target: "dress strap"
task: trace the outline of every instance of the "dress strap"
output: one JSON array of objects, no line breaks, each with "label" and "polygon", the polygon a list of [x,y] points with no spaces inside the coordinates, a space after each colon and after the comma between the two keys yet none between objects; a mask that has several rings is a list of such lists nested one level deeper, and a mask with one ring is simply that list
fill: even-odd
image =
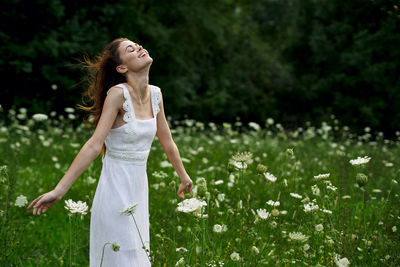
[{"label": "dress strap", "polygon": [[115,86],[123,88],[123,93],[125,100],[123,104],[123,108],[125,111],[125,113],[123,117],[123,120],[128,123],[128,122],[136,120],[134,112],[130,94],[128,88],[122,83]]},{"label": "dress strap", "polygon": [[150,85],[150,87],[152,91],[152,105],[154,116],[155,118],[160,110],[160,109],[159,105],[161,101],[161,91],[159,87],[158,86]]}]

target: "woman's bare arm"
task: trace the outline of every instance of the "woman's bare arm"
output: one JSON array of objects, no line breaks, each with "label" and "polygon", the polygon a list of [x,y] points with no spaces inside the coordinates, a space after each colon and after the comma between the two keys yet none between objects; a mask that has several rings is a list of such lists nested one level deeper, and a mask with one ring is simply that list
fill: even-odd
[{"label": "woman's bare arm", "polygon": [[59,192],[64,196],[66,193],[75,181],[81,174],[97,157],[100,153],[105,139],[114,122],[120,108],[124,102],[123,89],[119,87],[114,87],[110,91],[106,98],[103,106],[102,113],[96,128],[93,134],[83,146],[73,161],[70,167],[55,188],[55,190]]},{"label": "woman's bare arm", "polygon": [[186,171],[181,160],[178,148],[173,140],[168,124],[166,120],[164,111],[162,95],[160,91],[161,96],[160,109],[159,113],[157,115],[157,135],[160,143],[168,158],[181,180],[181,183],[178,190],[177,195],[184,199],[183,189],[188,188],[188,193],[190,193],[192,185],[192,181]]},{"label": "woman's bare arm", "polygon": [[110,91],[105,100],[100,118],[96,128],[93,134],[83,146],[73,161],[65,174],[53,190],[42,195],[33,200],[27,208],[27,209],[34,208],[33,213],[40,215],[41,211],[45,212],[50,206],[55,204],[64,196],[75,181],[100,153],[105,139],[114,122],[119,110],[122,106],[124,101],[123,89],[119,87],[113,87]]}]

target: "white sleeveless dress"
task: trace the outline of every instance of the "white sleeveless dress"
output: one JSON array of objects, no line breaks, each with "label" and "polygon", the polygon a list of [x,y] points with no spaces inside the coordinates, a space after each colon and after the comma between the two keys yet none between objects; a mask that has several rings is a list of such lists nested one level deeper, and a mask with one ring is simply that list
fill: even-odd
[{"label": "white sleeveless dress", "polygon": [[123,88],[125,100],[123,107],[125,111],[123,120],[127,123],[120,127],[111,129],[105,140],[106,150],[105,156],[102,160],[103,165],[91,208],[90,235],[90,267],[100,267],[103,247],[106,242],[116,243],[121,246],[119,251],[113,251],[110,243],[105,246],[102,267],[140,267],[151,266],[138,233],[132,216],[123,215],[119,213],[137,202],[134,216],[145,246],[150,251],[148,195],[147,159],[157,128],[156,120],[157,114],[160,110],[159,105],[161,99],[160,88],[149,84],[153,114],[153,118],[145,120],[136,120],[132,100],[127,87],[123,84],[116,85]]}]

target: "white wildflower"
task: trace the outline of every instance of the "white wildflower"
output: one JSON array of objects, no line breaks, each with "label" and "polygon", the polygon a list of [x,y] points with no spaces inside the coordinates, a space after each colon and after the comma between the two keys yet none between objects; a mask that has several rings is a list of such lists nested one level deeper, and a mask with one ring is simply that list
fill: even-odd
[{"label": "white wildflower", "polygon": [[65,201],[66,206],[64,207],[72,213],[78,213],[83,215],[87,214],[88,207],[86,203],[79,200],[78,202],[75,202],[71,199]]},{"label": "white wildflower", "polygon": [[218,224],[215,224],[213,227],[213,231],[217,233],[221,233],[227,231],[227,226],[223,224],[222,225]]},{"label": "white wildflower", "polygon": [[304,242],[307,241],[308,237],[306,236],[300,232],[292,232],[290,233],[289,234],[289,238],[292,240]]},{"label": "white wildflower", "polygon": [[161,162],[160,163],[160,167],[163,168],[172,167],[172,164],[169,162],[165,160]]},{"label": "white wildflower", "polygon": [[225,194],[223,193],[221,193],[217,195],[217,199],[221,202],[223,202],[225,198]]},{"label": "white wildflower", "polygon": [[321,209],[321,211],[328,214],[332,214],[332,211],[327,209]]},{"label": "white wildflower", "polygon": [[328,178],[330,175],[330,173],[325,173],[327,174],[320,174],[316,176],[313,177],[317,180],[320,180],[326,178]]},{"label": "white wildflower", "polygon": [[88,184],[92,184],[96,182],[96,179],[92,178],[94,177],[88,176],[87,178],[87,182]]},{"label": "white wildflower", "polygon": [[274,124],[274,119],[273,118],[269,118],[266,120],[267,124],[272,125]]},{"label": "white wildflower", "polygon": [[213,183],[216,185],[222,184],[225,182],[222,180],[218,180]]},{"label": "white wildflower", "polygon": [[268,205],[272,206],[276,207],[274,206],[279,206],[280,204],[280,202],[278,201],[268,200],[270,201],[266,202]]},{"label": "white wildflower", "polygon": [[257,209],[257,213],[260,218],[265,220],[266,219],[269,217],[270,213],[265,210],[267,209]]},{"label": "white wildflower", "polygon": [[239,170],[243,169],[247,169],[247,164],[245,162],[241,162],[232,160],[229,160],[229,161],[234,167],[235,168]]},{"label": "white wildflower", "polygon": [[272,182],[275,182],[277,179],[277,177],[276,177],[272,174],[268,172],[264,173],[265,178]]},{"label": "white wildflower", "polygon": [[318,232],[322,231],[324,228],[322,224],[319,224],[315,226],[315,230]]},{"label": "white wildflower", "polygon": [[255,131],[259,131],[261,129],[260,125],[254,122],[249,122],[249,127],[254,129]]},{"label": "white wildflower", "polygon": [[186,213],[194,213],[197,217],[197,214],[200,214],[201,212],[202,207],[207,206],[207,203],[196,198],[189,198],[191,199],[186,199],[179,203],[178,204],[178,211],[180,211]]},{"label": "white wildflower", "polygon": [[253,153],[251,152],[239,152],[232,156],[232,160],[236,162],[244,162],[250,164],[254,161],[252,159]]},{"label": "white wildflower", "polygon": [[302,196],[296,193],[290,193],[291,196],[295,198],[301,199],[302,197]]},{"label": "white wildflower", "polygon": [[331,191],[336,191],[337,189],[338,188],[332,185],[328,185],[327,188],[328,189],[333,190]]},{"label": "white wildflower", "polygon": [[320,194],[320,190],[317,185],[314,185],[310,188],[312,189],[312,193],[315,195],[319,196]]},{"label": "white wildflower", "polygon": [[133,204],[134,205],[128,207],[124,210],[120,212],[123,215],[128,215],[126,216],[133,215],[135,211],[138,204],[139,203],[137,203]]},{"label": "white wildflower", "polygon": [[185,263],[184,258],[185,257],[181,257],[176,263],[175,266],[184,266]]},{"label": "white wildflower", "polygon": [[38,114],[35,114],[31,117],[36,121],[43,121],[48,119],[48,116],[46,114],[36,113]]},{"label": "white wildflower", "polygon": [[64,110],[66,111],[64,112],[70,113],[74,113],[75,112],[74,108],[68,107],[67,106]]},{"label": "white wildflower", "polygon": [[255,254],[259,254],[259,250],[256,246],[252,246],[252,250]]},{"label": "white wildflower", "polygon": [[350,264],[349,260],[345,257],[345,258],[340,259],[340,257],[337,253],[335,256],[335,263],[336,263],[338,267],[346,267]]},{"label": "white wildflower", "polygon": [[234,261],[239,261],[240,259],[240,255],[238,253],[234,252],[230,255],[230,258]]},{"label": "white wildflower", "polygon": [[366,156],[364,157],[357,157],[357,159],[353,159],[349,161],[352,165],[362,165],[368,163],[370,161],[371,157]]},{"label": "white wildflower", "polygon": [[311,212],[311,211],[319,209],[318,205],[316,204],[313,203],[315,202],[309,202],[311,203],[304,204],[304,211],[307,212]]},{"label": "white wildflower", "polygon": [[180,248],[176,248],[176,252],[180,252],[181,253],[186,252],[189,250],[184,247],[178,247]]},{"label": "white wildflower", "polygon": [[15,205],[15,206],[22,207],[26,205],[28,203],[27,198],[27,197],[23,195],[19,195],[16,200]]}]

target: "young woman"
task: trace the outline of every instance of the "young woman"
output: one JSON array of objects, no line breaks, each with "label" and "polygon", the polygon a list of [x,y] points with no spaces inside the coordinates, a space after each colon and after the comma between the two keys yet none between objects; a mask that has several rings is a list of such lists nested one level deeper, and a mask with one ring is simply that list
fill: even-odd
[{"label": "young woman", "polygon": [[[102,151],[102,169],[91,209],[90,236],[90,267],[100,266],[103,246],[106,242],[117,242],[120,246],[120,251],[114,253],[110,246],[106,246],[104,253],[103,266],[150,266],[150,262],[142,245],[142,239],[146,248],[150,251],[148,196],[147,158],[156,133],[167,156],[181,180],[177,193],[180,198],[184,199],[184,188],[190,193],[192,186],[192,180],[186,172],[182,163],[178,149],[172,138],[171,134],[164,112],[162,96],[160,88],[148,83],[149,70],[153,60],[143,47],[125,38],[112,40],[94,62],[85,60],[90,72],[91,82],[87,94],[95,103],[89,107],[79,107],[94,114],[95,131],[76,156],[68,170],[54,189],[40,196],[31,202],[27,209],[33,208],[33,214],[40,214],[62,199],[77,178]],[[132,217],[121,214],[121,211],[137,203],[134,215],[140,233],[140,237]]]}]

